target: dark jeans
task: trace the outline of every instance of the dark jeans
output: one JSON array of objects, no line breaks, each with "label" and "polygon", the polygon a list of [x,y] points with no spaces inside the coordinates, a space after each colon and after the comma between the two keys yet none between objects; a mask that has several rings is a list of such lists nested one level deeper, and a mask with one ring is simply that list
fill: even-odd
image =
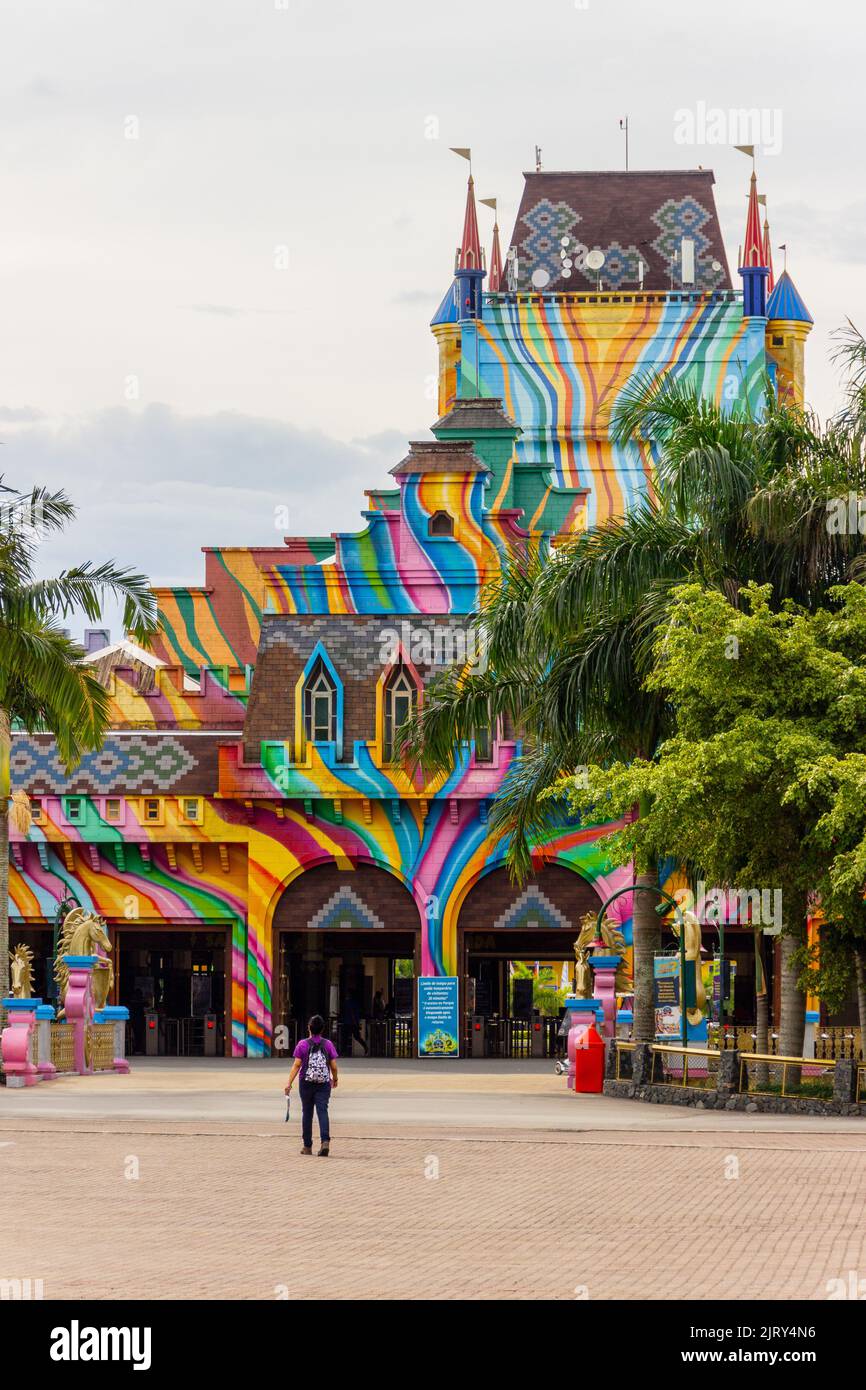
[{"label": "dark jeans", "polygon": [[317,1115],[321,1142],[326,1145],[330,1141],[328,1108],[332,1084],[302,1081],[298,1082],[302,1108],[302,1138],[304,1147],[312,1148],[313,1115],[314,1109]]}]

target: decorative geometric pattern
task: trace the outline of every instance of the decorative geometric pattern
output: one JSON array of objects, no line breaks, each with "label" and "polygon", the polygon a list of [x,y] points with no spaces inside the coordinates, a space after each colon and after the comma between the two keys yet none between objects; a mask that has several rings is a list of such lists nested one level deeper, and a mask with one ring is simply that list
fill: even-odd
[{"label": "decorative geometric pattern", "polygon": [[522,242],[523,256],[519,257],[518,278],[521,289],[533,289],[532,277],[535,270],[544,270],[549,276],[551,284],[561,277],[560,239],[565,235],[571,235],[581,220],[580,214],[565,202],[553,203],[546,198],[539,201],[521,219],[530,228],[530,233]]},{"label": "decorative geometric pattern", "polygon": [[536,885],[531,885],[493,922],[493,929],[568,929],[574,926],[541,891]]},{"label": "decorative geometric pattern", "polygon": [[[701,230],[711,218],[711,213],[695,197],[689,196],[679,200],[669,199],[652,215],[652,220],[661,230],[651,244],[669,267],[673,263],[674,252],[679,253],[682,238],[690,238],[694,241],[695,259],[695,287],[705,290],[715,288],[724,277],[723,269],[713,270],[711,257],[708,253],[711,243]],[[678,277],[675,271],[674,282],[676,287]]]},{"label": "decorative geometric pattern", "polygon": [[605,256],[604,264],[600,270],[594,271],[587,267],[582,258],[575,261],[575,266],[594,288],[600,278],[604,290],[618,290],[627,282],[630,288],[637,289],[639,281],[638,264],[641,257],[639,249],[633,245],[623,247],[615,241],[608,246],[599,248]]},{"label": "decorative geometric pattern", "polygon": [[344,887],[335,892],[331,897],[307,923],[307,927],[310,931],[341,929],[384,929],[385,925],[350,887]]},{"label": "decorative geometric pattern", "polygon": [[143,787],[149,790],[166,791],[197,766],[196,758],[174,738],[109,737],[99,752],[86,754],[70,778],[54,746],[37,743],[33,738],[14,736],[10,761],[13,783],[43,789],[47,792],[67,793],[71,791],[94,794],[113,793]]}]

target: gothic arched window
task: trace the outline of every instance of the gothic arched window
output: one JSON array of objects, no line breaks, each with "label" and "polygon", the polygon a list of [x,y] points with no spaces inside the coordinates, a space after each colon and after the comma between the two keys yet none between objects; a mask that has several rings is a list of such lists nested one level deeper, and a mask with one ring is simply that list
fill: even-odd
[{"label": "gothic arched window", "polygon": [[399,731],[411,716],[417,702],[418,691],[405,666],[401,663],[394,666],[385,684],[384,690],[383,755],[385,761],[392,762],[399,755],[398,742]]},{"label": "gothic arched window", "polygon": [[306,742],[335,742],[337,737],[337,693],[334,683],[324,662],[319,657],[308,676],[304,689],[304,729]]}]

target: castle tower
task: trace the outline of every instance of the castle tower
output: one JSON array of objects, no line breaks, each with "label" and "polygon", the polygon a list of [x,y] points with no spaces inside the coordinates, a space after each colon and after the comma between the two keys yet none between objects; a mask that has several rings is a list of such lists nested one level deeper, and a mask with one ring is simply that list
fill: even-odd
[{"label": "castle tower", "polygon": [[743,317],[766,317],[767,282],[769,270],[765,260],[764,239],[761,226],[757,190],[756,175],[753,170],[751,177],[745,239],[742,251],[739,273],[743,281]]},{"label": "castle tower", "polygon": [[777,394],[780,400],[802,407],[805,399],[805,377],[804,356],[805,342],[813,326],[813,320],[791,277],[785,268],[767,302],[766,352],[776,369]]},{"label": "castle tower", "polygon": [[481,286],[486,272],[478,227],[473,176],[469,174],[462,240],[456,251],[454,279],[430,324],[439,349],[438,406],[440,415],[445,414],[460,393],[461,321],[481,318]]}]

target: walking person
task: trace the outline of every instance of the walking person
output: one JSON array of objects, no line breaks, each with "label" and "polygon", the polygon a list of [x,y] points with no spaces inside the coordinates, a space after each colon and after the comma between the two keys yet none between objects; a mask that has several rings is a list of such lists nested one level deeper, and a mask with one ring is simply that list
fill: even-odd
[{"label": "walking person", "polygon": [[302,1109],[302,1155],[312,1155],[313,1110],[317,1115],[320,1137],[318,1156],[329,1156],[330,1138],[328,1109],[332,1087],[338,1086],[337,1051],[330,1039],[323,1037],[324,1020],[319,1014],[309,1019],[307,1038],[300,1041],[294,1051],[292,1068],[285,1090],[286,1096],[290,1095],[295,1078],[300,1074],[299,1087]]}]

